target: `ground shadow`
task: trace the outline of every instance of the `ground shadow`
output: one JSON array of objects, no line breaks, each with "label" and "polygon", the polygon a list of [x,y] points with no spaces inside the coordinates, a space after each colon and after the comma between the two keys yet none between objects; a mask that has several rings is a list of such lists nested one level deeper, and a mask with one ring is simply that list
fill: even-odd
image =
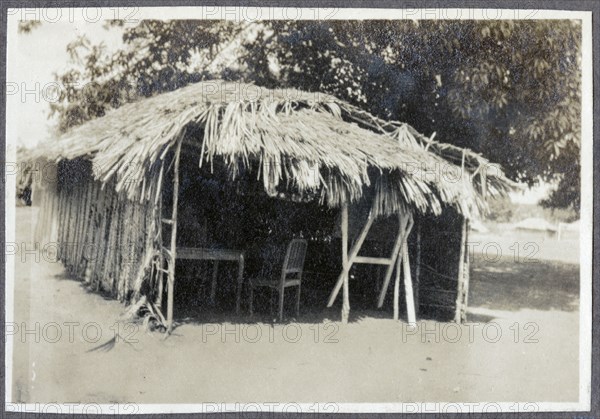
[{"label": "ground shadow", "polygon": [[53,275],[52,276],[53,279],[62,281],[65,280],[79,280],[65,271],[61,271],[60,273]]},{"label": "ground shadow", "polygon": [[80,288],[87,294],[91,294],[99,297],[105,300],[111,301],[115,301],[115,296],[111,292],[101,289],[99,289],[93,285],[84,281],[72,274],[71,274],[65,270],[60,273],[53,275],[52,279],[60,281],[73,281],[77,282]]},{"label": "ground shadow", "polygon": [[496,319],[497,318],[496,316],[486,315],[477,313],[467,313],[467,320],[465,321],[472,323],[487,323],[492,321]]},{"label": "ground shadow", "polygon": [[487,261],[481,257],[476,257],[472,268],[470,284],[469,301],[470,306],[482,307],[501,310],[516,311],[524,309],[547,310],[574,311],[579,308],[579,265],[540,260],[527,263],[517,262],[511,257],[503,257],[496,261]]},{"label": "ground shadow", "polygon": [[[301,296],[301,305],[300,314],[296,317],[295,310],[295,290],[286,290],[284,302],[284,319],[280,322],[278,318],[276,293],[271,297],[269,291],[255,293],[254,308],[254,314],[250,317],[247,290],[244,289],[240,313],[235,314],[235,290],[225,287],[217,293],[214,305],[210,302],[209,298],[201,292],[190,294],[176,294],[174,310],[175,322],[179,325],[187,324],[222,323],[244,324],[257,323],[275,324],[341,322],[341,293],[332,307],[326,307],[329,294],[328,290],[303,289]],[[359,322],[368,319],[393,319],[393,308],[391,299],[387,298],[383,307],[379,310],[372,295],[364,295],[360,293],[353,293],[350,298],[351,307],[349,323]],[[400,320],[407,321],[405,304],[402,300],[399,309]],[[420,319],[442,320],[433,316],[420,316]]]},{"label": "ground shadow", "polygon": [[[494,310],[517,311],[524,309],[574,311],[579,308],[579,266],[560,262],[538,261],[531,263],[516,263],[510,256],[491,262],[477,257],[472,266],[469,296],[469,306]],[[213,305],[209,298],[209,287],[197,283],[195,278],[187,281],[180,277],[176,283],[175,304],[175,320],[177,325],[209,323],[236,323],[240,324],[261,323],[310,323],[337,322],[341,320],[341,292],[332,308],[325,307],[330,289],[316,289],[309,284],[303,287],[300,316],[295,316],[295,289],[286,290],[283,322],[278,321],[276,294],[271,295],[267,290],[255,294],[254,315],[250,317],[248,307],[248,289],[244,287],[240,314],[235,314],[235,298],[236,284],[233,277],[220,279]],[[355,280],[352,284],[350,322],[357,322],[370,318],[393,319],[392,301],[389,295],[382,309],[376,309],[375,294],[371,291],[364,291],[370,287],[360,288]],[[64,271],[52,277],[57,280],[77,280],[85,293],[97,295],[106,300],[114,299],[110,293],[101,292]],[[419,320],[451,321],[454,313],[432,314],[421,310],[418,315]],[[489,322],[493,316],[469,313],[468,321]],[[405,296],[401,296],[400,319],[406,322]]]}]

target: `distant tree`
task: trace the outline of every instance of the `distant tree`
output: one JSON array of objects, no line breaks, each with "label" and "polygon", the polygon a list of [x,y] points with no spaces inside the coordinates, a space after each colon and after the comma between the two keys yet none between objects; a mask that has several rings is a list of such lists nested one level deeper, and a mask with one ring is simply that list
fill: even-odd
[{"label": "distant tree", "polygon": [[[51,104],[51,115],[58,115],[58,131],[63,132],[68,128],[104,114],[108,109],[115,108],[142,97],[148,97],[162,92],[171,91],[207,77],[202,68],[193,66],[196,61],[206,64],[218,52],[218,46],[236,37],[240,27],[231,22],[213,21],[158,21],[146,20],[133,27],[124,28],[123,39],[127,47],[110,55],[103,44],[94,45],[84,36],[80,36],[67,46],[72,68],[54,77],[63,87],[59,100]],[[123,21],[111,21],[106,26],[123,26]]]},{"label": "distant tree", "polygon": [[37,20],[26,20],[24,21],[19,21],[18,26],[18,32],[21,33],[29,33],[34,29],[40,26],[41,25],[41,21]]},{"label": "distant tree", "polygon": [[[69,87],[52,109],[59,118],[59,129],[63,131],[129,101],[176,89],[192,82],[215,77],[249,81],[269,87],[290,87],[330,93],[354,103],[379,116],[408,122],[427,135],[436,132],[439,140],[470,148],[501,164],[514,179],[533,184],[540,179],[557,182],[559,187],[544,203],[549,206],[579,208],[581,81],[580,22],[567,20],[515,21],[269,21],[250,25],[219,21],[142,21],[138,26],[124,28],[125,48],[109,57],[102,45],[92,45],[83,37],[69,45],[73,67],[56,78]],[[233,43],[235,55],[232,67],[214,69],[214,61],[230,50]],[[123,25],[119,20],[110,25]]]},{"label": "distant tree", "polygon": [[517,205],[511,202],[510,198],[506,197],[507,198],[502,198],[491,201],[489,205],[490,209],[486,217],[487,220],[498,222],[508,222],[513,221],[513,217],[517,209]]},{"label": "distant tree", "polygon": [[21,163],[18,168],[16,179],[16,198],[18,199],[17,203],[30,206],[31,204],[33,178],[34,164],[21,164],[26,159],[27,151],[23,146],[18,146],[16,152],[17,156],[17,160]]}]

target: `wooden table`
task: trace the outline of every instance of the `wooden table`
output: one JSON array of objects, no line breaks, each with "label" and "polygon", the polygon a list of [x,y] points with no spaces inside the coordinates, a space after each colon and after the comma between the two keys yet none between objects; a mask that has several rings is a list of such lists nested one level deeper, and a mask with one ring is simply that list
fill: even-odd
[{"label": "wooden table", "polygon": [[243,284],[244,256],[242,251],[225,249],[209,248],[178,247],[176,253],[176,259],[199,260],[210,260],[214,261],[213,275],[212,277],[210,299],[213,304],[215,300],[216,288],[219,261],[233,261],[238,263],[238,271],[236,299],[236,314],[239,314],[240,308],[241,293]]}]

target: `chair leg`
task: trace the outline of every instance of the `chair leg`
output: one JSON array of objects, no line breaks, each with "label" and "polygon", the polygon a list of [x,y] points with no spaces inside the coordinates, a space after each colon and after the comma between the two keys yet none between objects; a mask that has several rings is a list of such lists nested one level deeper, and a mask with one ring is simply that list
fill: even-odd
[{"label": "chair leg", "polygon": [[300,309],[300,303],[301,289],[301,285],[299,284],[298,286],[296,304],[296,317],[300,316],[299,315]]},{"label": "chair leg", "polygon": [[279,321],[282,322],[283,318],[283,311],[284,305],[283,307],[284,301],[284,294],[285,288],[280,288],[279,291]]}]

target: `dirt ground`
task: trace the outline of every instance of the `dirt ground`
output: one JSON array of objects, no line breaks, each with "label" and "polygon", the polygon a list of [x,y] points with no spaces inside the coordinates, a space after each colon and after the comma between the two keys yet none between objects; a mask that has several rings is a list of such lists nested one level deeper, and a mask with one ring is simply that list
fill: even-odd
[{"label": "dirt ground", "polygon": [[[515,263],[511,253],[492,263],[477,252],[474,256],[471,284],[469,326],[431,321],[419,322],[417,329],[410,329],[406,323],[393,321],[385,314],[357,313],[347,326],[322,315],[318,322],[306,315],[288,324],[249,323],[246,317],[229,314],[220,322],[184,322],[168,340],[118,321],[124,307],[120,303],[87,291],[80,283],[68,278],[60,265],[21,251],[17,256],[15,286],[15,310],[13,382],[12,394],[14,402],[179,403],[221,402],[497,402],[577,402],[578,396],[579,269],[575,253],[567,261],[545,260],[549,255],[565,252],[547,251],[542,243],[537,263]],[[17,208],[17,242],[31,243],[31,226],[35,217],[32,208]],[[338,319],[337,309],[330,317]]]}]

